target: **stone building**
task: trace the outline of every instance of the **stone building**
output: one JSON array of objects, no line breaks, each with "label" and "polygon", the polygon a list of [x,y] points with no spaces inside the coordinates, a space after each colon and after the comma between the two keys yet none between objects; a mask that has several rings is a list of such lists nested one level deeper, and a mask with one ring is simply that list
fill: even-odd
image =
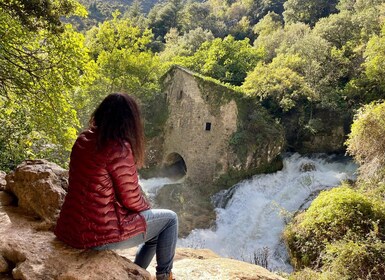
[{"label": "stone building", "polygon": [[167,174],[183,176],[196,183],[210,183],[229,171],[250,172],[272,161],[281,151],[284,141],[282,130],[259,104],[252,100],[245,98],[243,94],[212,79],[203,77],[184,68],[175,65],[165,76],[163,82],[164,88],[163,92],[166,103],[167,117],[163,125],[160,149],[160,157],[156,163],[163,166]]}]

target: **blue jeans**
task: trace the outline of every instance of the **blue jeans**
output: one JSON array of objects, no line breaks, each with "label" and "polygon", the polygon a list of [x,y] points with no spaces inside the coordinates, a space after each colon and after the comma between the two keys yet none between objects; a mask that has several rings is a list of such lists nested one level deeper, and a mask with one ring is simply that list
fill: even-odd
[{"label": "blue jeans", "polygon": [[176,213],[170,210],[162,209],[152,209],[140,212],[140,214],[145,218],[147,225],[147,230],[145,235],[141,234],[120,242],[107,244],[93,248],[97,250],[114,249],[123,249],[137,246],[137,245],[141,244],[137,252],[134,263],[145,269],[147,268],[156,253],[157,266],[156,268],[157,274],[169,273],[172,269],[178,233],[178,219]]}]

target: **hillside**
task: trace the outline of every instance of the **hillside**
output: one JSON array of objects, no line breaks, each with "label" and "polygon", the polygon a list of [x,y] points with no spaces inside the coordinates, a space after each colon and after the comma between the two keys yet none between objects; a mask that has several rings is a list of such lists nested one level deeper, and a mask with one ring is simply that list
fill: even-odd
[{"label": "hillside", "polygon": [[118,10],[122,14],[126,13],[133,4],[135,2],[140,5],[140,11],[144,14],[148,14],[148,13],[154,5],[162,1],[157,0],[137,0],[139,1],[131,0],[110,0],[106,1],[100,0],[78,0],[86,8],[88,12],[88,18],[73,17],[67,20],[76,26],[78,30],[87,30],[91,27],[96,25],[99,23],[111,18],[112,13]]}]

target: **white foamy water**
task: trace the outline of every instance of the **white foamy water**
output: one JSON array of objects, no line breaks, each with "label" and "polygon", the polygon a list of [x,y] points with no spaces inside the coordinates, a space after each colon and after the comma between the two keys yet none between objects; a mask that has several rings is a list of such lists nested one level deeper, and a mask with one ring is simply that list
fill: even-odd
[{"label": "white foamy water", "polygon": [[155,177],[157,178],[143,179],[139,178],[139,183],[141,186],[143,190],[150,198],[151,199],[155,197],[157,193],[164,185],[171,184],[179,183],[181,181],[172,180],[174,179],[159,177]]},{"label": "white foamy water", "polygon": [[357,167],[351,160],[345,158],[321,155],[309,157],[303,157],[297,154],[293,154],[284,158],[284,166],[282,170],[275,173],[255,176],[249,180],[240,182],[226,193],[232,192],[231,198],[228,202],[225,209],[221,208],[216,209],[217,214],[216,229],[194,230],[187,238],[178,240],[178,247],[208,248],[223,256],[253,262],[254,254],[260,252],[264,248],[268,248],[268,266],[269,270],[291,272],[292,268],[288,262],[287,252],[281,238],[287,217],[287,213],[293,213],[305,205],[311,196],[318,191],[330,188],[339,185],[342,180],[355,179],[354,173]]}]

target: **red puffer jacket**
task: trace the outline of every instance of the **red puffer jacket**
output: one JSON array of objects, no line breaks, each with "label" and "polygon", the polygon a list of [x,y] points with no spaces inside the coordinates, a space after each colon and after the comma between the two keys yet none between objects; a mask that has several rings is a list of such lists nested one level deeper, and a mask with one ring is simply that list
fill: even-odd
[{"label": "red puffer jacket", "polygon": [[87,248],[124,240],[146,231],[146,224],[144,218],[138,213],[151,208],[142,194],[138,181],[138,176],[130,144],[126,143],[124,147],[113,141],[102,150],[96,151],[96,132],[89,130],[84,132],[78,137],[72,149],[69,172],[69,188],[54,231],[57,237],[69,245],[76,248]]}]

